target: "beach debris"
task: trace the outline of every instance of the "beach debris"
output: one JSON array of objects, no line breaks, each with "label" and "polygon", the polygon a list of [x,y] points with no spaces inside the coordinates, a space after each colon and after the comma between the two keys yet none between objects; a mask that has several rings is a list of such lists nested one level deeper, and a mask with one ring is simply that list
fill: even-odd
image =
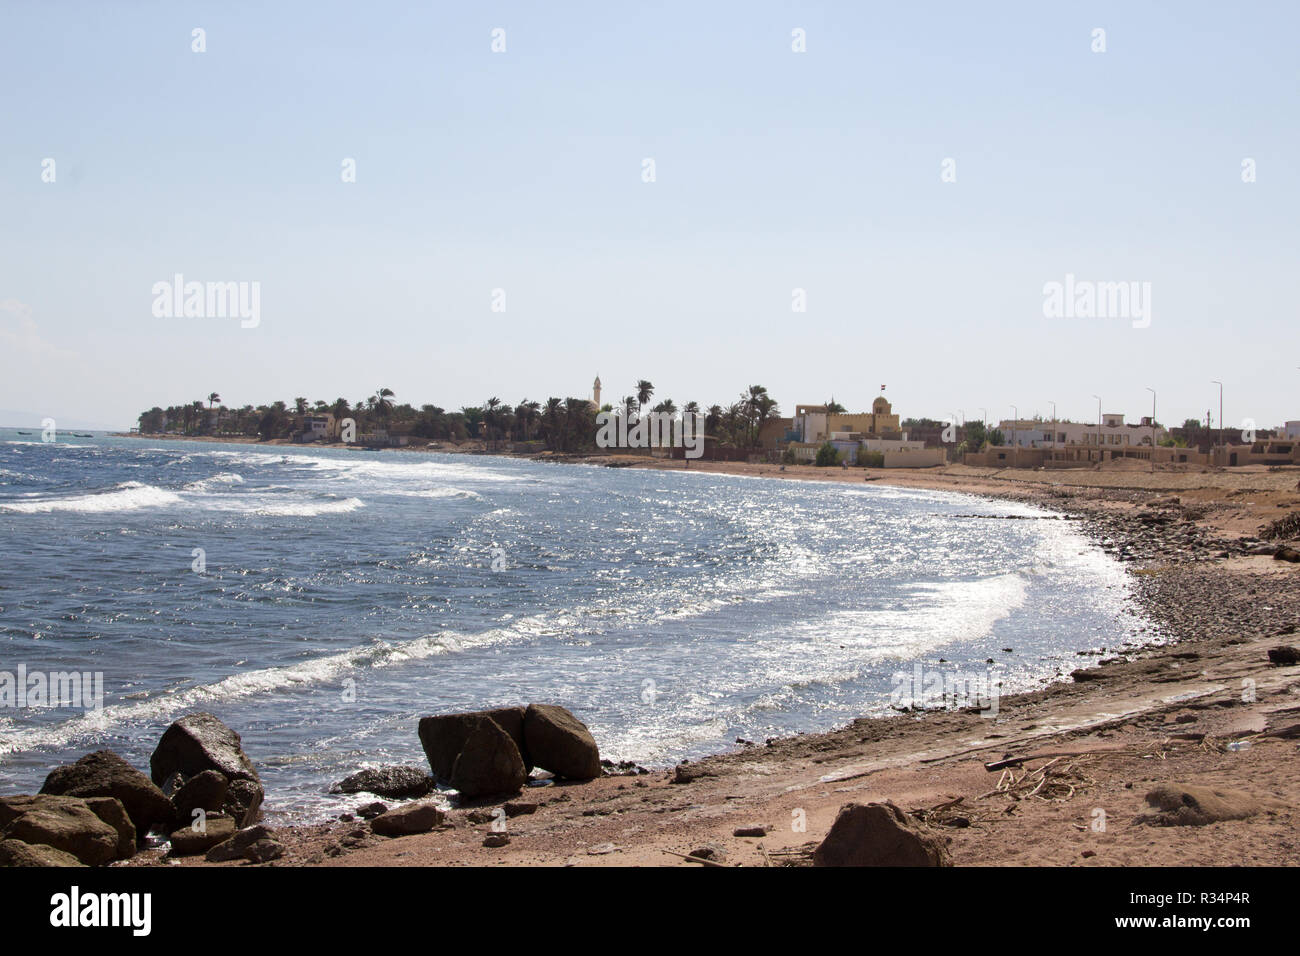
[{"label": "beach debris", "polygon": [[1172,783],[1158,787],[1145,794],[1145,801],[1152,809],[1137,816],[1133,823],[1157,826],[1199,826],[1221,821],[1245,819],[1269,809],[1281,809],[1286,806],[1279,801],[1257,798],[1243,791],[1207,785]]},{"label": "beach debris", "polygon": [[230,817],[210,815],[203,819],[203,826],[197,830],[191,825],[182,826],[173,832],[169,837],[171,845],[170,855],[176,857],[202,854],[233,837],[236,832],[236,825]]},{"label": "beach debris", "polygon": [[867,803],[850,803],[841,807],[829,832],[813,853],[814,866],[952,866],[946,838],[927,832],[891,801]]},{"label": "beach debris", "polygon": [[524,731],[525,747],[533,764],[553,772],[558,776],[574,780],[589,780],[601,776],[601,763],[597,744],[586,726],[564,707],[547,704],[530,704],[524,715]]},{"label": "beach debris", "polygon": [[739,827],[733,829],[733,836],[738,837],[765,837],[768,833],[768,827],[763,824],[753,824]]},{"label": "beach debris", "polygon": [[212,714],[201,712],[187,715],[172,723],[164,733],[150,759],[150,775],[155,784],[160,784],[179,773],[186,780],[208,770],[218,771],[226,777],[229,786],[222,810],[242,826],[252,825],[257,820],[264,793],[258,774],[242,748],[240,736]]},{"label": "beach debris", "polygon": [[372,793],[378,796],[393,799],[408,799],[424,797],[436,790],[436,780],[421,768],[407,765],[398,765],[363,769],[330,786],[330,794]]},{"label": "beach debris", "polygon": [[479,717],[474,725],[453,765],[450,783],[464,798],[475,798],[488,795],[518,792],[527,780],[527,770],[518,748],[511,737],[491,718]]},{"label": "beach debris", "polygon": [[160,789],[148,777],[111,750],[101,750],[82,757],[74,763],[56,767],[46,778],[39,793],[77,797],[112,797],[120,801],[138,834],[141,838],[157,825],[171,825],[173,814],[172,804]]},{"label": "beach debris", "polygon": [[81,867],[85,865],[73,855],[44,844],[29,844],[20,840],[5,839],[0,841],[0,868],[11,867]]},{"label": "beach debris", "polygon": [[371,822],[371,828],[374,833],[385,836],[396,837],[426,832],[441,824],[445,817],[444,810],[432,801],[422,801],[401,806],[388,811],[374,818]]},{"label": "beach debris", "polygon": [[1282,645],[1269,649],[1267,653],[1269,662],[1277,666],[1289,666],[1300,664],[1300,648],[1287,645]]},{"label": "beach debris", "polygon": [[[54,795],[22,795],[0,799],[0,839],[17,840],[34,845],[45,845],[71,855],[87,866],[96,866],[133,855],[135,838],[133,827],[128,835],[118,830],[123,820],[130,825],[124,809],[116,798],[99,797],[85,798]],[[111,813],[108,804],[116,804],[116,813]]]}]

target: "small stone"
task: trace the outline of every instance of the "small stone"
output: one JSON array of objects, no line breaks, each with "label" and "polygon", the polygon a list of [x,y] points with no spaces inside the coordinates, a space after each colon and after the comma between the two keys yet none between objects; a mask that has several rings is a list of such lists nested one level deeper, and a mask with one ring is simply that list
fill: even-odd
[{"label": "small stone", "polygon": [[488,848],[499,848],[508,845],[511,841],[510,836],[505,833],[490,833],[484,839],[482,845]]}]

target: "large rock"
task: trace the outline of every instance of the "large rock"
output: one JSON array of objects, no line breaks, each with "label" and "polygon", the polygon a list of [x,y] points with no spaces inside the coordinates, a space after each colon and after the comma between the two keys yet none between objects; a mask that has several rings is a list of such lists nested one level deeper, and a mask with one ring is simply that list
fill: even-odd
[{"label": "large rock", "polygon": [[351,775],[331,787],[330,793],[345,794],[365,792],[392,799],[406,799],[426,796],[437,788],[435,779],[419,767],[407,766],[387,766],[376,768],[367,768]]},{"label": "large rock", "polygon": [[150,760],[151,778],[159,785],[177,773],[187,780],[209,770],[219,771],[230,783],[223,811],[232,816],[241,827],[256,821],[264,792],[256,770],[242,748],[240,736],[210,713],[196,713],[185,716],[170,725],[163,735]]},{"label": "large rock", "polygon": [[118,799],[113,797],[84,797],[85,802],[88,808],[105,823],[112,827],[118,834],[116,859],[127,859],[135,854],[137,845],[137,831],[124,807]]},{"label": "large rock", "polygon": [[204,858],[209,862],[226,862],[242,858],[251,847],[263,840],[273,840],[273,832],[264,825],[256,825],[238,831],[228,839],[208,850]]},{"label": "large rock", "polygon": [[47,777],[39,793],[80,797],[112,797],[121,802],[138,835],[142,837],[156,826],[170,824],[173,809],[166,796],[148,777],[111,750],[102,750],[86,755],[73,763],[57,767]]},{"label": "large rock", "polygon": [[1151,810],[1139,815],[1134,822],[1158,826],[1199,826],[1221,821],[1245,819],[1268,809],[1280,809],[1285,805],[1270,798],[1257,798],[1239,790],[1192,784],[1173,783],[1155,788],[1144,796]]},{"label": "large rock", "polygon": [[174,825],[179,828],[191,826],[195,818],[194,810],[202,810],[206,814],[220,813],[226,803],[230,785],[228,779],[218,770],[208,770],[194,776],[183,782],[172,795],[171,803],[174,807]]},{"label": "large rock", "polygon": [[374,818],[371,822],[371,829],[376,834],[394,837],[427,832],[443,822],[445,815],[442,809],[432,802],[427,801],[405,805],[388,811]]},{"label": "large rock", "polygon": [[524,733],[525,747],[534,765],[550,771],[558,776],[576,780],[588,780],[600,776],[601,770],[598,746],[586,726],[564,707],[545,704],[531,704],[526,710],[524,718]]},{"label": "large rock", "polygon": [[491,718],[481,716],[475,723],[454,763],[450,777],[450,784],[466,798],[516,793],[527,780],[528,772],[514,739]]},{"label": "large rock", "polygon": [[456,759],[464,748],[465,742],[481,718],[490,718],[512,738],[527,770],[532,767],[524,742],[524,707],[509,707],[473,712],[448,714],[421,718],[418,724],[418,735],[434,776],[441,781],[450,781]]},{"label": "large rock", "polygon": [[[0,838],[17,840],[34,845],[43,844],[71,855],[87,866],[98,866],[120,857],[121,840],[118,829],[105,821],[81,798],[47,795],[7,797],[0,801],[0,817],[6,818],[0,833]],[[118,804],[123,820],[126,811]]]},{"label": "large rock", "polygon": [[814,866],[952,866],[945,840],[926,832],[893,803],[887,802],[865,804],[853,803],[842,806],[829,832],[813,854]]},{"label": "large rock", "polygon": [[171,856],[189,856],[205,853],[210,849],[232,838],[237,831],[234,822],[230,817],[220,816],[209,816],[204,819],[204,826],[196,831],[192,824],[179,828],[170,835]]},{"label": "large rock", "polygon": [[42,844],[32,845],[16,839],[0,839],[0,867],[81,867],[85,866],[75,856],[47,845]]}]

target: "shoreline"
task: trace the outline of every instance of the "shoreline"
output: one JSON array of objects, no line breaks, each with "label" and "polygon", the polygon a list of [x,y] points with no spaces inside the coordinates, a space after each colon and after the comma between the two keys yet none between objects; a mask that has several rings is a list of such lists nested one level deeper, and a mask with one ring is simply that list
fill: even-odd
[{"label": "shoreline", "polygon": [[[957,710],[863,718],[835,730],[732,745],[727,751],[664,771],[528,788],[516,800],[534,804],[534,812],[509,819],[507,846],[483,847],[490,826],[470,814],[505,801],[478,801],[453,809],[434,832],[396,838],[378,837],[360,820],[280,826],[275,835],[288,848],[279,865],[699,865],[682,857],[707,846],[724,865],[803,865],[843,802],[892,799],[948,838],[955,864],[1114,865],[1293,863],[1300,858],[1300,842],[1293,836],[1300,791],[1293,741],[1259,734],[1300,718],[1300,666],[1271,666],[1266,650],[1294,642],[1300,619],[1294,564],[1274,560],[1256,533],[1264,523],[1299,509],[1298,469],[1017,471],[944,466],[919,474],[695,461],[690,471],[924,488],[1032,503],[1077,520],[1082,532],[1128,568],[1139,605],[1169,640],[1108,659],[1039,690],[1001,697],[996,720]],[[1129,827],[1129,821],[1144,809],[1143,794],[1159,781],[1238,787],[1289,808],[1202,827]],[[1077,754],[1041,760],[1067,774],[1048,798],[1024,796],[983,763],[1005,755],[1043,752]],[[611,456],[504,455],[598,465]],[[617,465],[685,471],[682,461],[637,459]],[[122,865],[163,864],[160,850],[151,850]],[[768,828],[762,838],[734,836],[734,829],[759,823]],[[1093,827],[1098,809],[1116,823],[1100,833]],[[164,865],[224,865],[185,857]]]}]

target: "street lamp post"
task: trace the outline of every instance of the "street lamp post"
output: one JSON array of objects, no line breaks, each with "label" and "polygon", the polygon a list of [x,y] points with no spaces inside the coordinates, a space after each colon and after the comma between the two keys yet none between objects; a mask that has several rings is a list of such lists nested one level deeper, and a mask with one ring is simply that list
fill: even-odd
[{"label": "street lamp post", "polygon": [[1018,467],[1018,441],[1017,437],[1018,421],[1018,410],[1017,406],[1011,405],[1013,413],[1013,467]]},{"label": "street lamp post", "polygon": [[1154,472],[1156,439],[1156,400],[1157,394],[1155,389],[1150,387],[1146,387],[1152,394],[1153,398],[1151,422],[1151,451],[1150,455],[1151,467],[1151,471]]},{"label": "street lamp post", "polygon": [[1216,380],[1212,380],[1212,384],[1217,384],[1219,387],[1219,412],[1220,410],[1219,445],[1222,450],[1223,445],[1223,382]]},{"label": "street lamp post", "polygon": [[1053,400],[1048,402],[1052,407],[1052,421],[1053,425],[1052,438],[1052,446],[1054,450],[1058,447],[1057,415],[1056,408],[1056,404]]},{"label": "street lamp post", "polygon": [[1102,401],[1100,396],[1094,394],[1092,397],[1096,398],[1098,402],[1098,429],[1097,433],[1098,439],[1097,443],[1099,451],[1098,459],[1099,463],[1103,460],[1102,443]]}]

